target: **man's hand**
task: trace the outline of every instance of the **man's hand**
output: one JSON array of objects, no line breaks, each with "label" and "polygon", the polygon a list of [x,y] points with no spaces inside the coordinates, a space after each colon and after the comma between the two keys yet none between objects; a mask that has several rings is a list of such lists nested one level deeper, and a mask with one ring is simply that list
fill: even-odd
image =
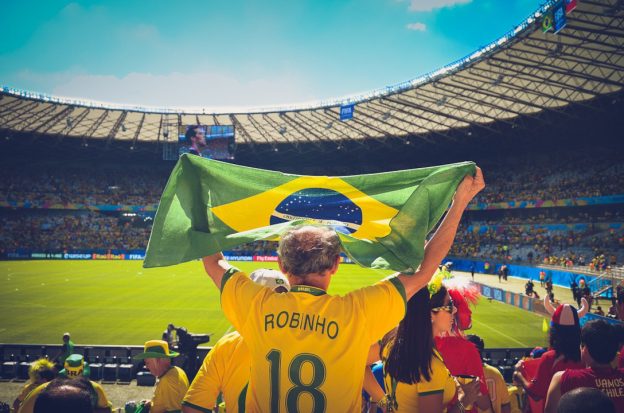
[{"label": "man's hand", "polygon": [[455,201],[467,206],[470,201],[482,190],[485,188],[485,183],[482,171],[479,167],[476,167],[476,173],[474,177],[469,175],[465,176],[464,178],[458,187],[454,196],[454,201]]},{"label": "man's hand", "polygon": [[225,259],[222,253],[220,252],[209,256],[203,257],[202,261],[206,272],[214,282],[216,284],[217,288],[221,289],[222,284],[222,280],[224,273],[232,267]]},{"label": "man's hand", "polygon": [[485,183],[481,169],[477,167],[475,176],[466,176],[456,190],[452,204],[438,228],[425,247],[423,260],[416,273],[410,276],[403,275],[399,275],[398,278],[402,283],[405,289],[407,299],[409,300],[412,296],[429,282],[437,269],[441,261],[448,253],[452,245],[462,215],[470,200],[485,187]]}]

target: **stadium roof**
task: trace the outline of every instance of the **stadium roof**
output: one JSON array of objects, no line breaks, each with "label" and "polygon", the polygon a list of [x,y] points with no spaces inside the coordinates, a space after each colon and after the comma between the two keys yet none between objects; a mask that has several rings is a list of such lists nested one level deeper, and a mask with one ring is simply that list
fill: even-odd
[{"label": "stadium roof", "polygon": [[[26,133],[130,143],[177,141],[178,124],[235,125],[237,142],[251,144],[289,144],[348,141],[356,142],[371,138],[382,140],[398,137],[432,140],[458,129],[484,129],[492,131],[495,123],[513,124],[519,117],[535,115],[545,111],[558,111],[573,103],[581,105],[597,97],[621,91],[624,81],[624,0],[580,0],[576,9],[567,15],[567,25],[556,34],[542,31],[542,19],[555,2],[549,2],[507,35],[463,59],[422,77],[361,96],[320,103],[316,106],[269,109],[240,113],[217,113],[192,112],[180,109],[153,109],[71,100],[7,88],[0,89],[0,130],[9,133]],[[340,105],[355,103],[354,119],[339,121]]]}]

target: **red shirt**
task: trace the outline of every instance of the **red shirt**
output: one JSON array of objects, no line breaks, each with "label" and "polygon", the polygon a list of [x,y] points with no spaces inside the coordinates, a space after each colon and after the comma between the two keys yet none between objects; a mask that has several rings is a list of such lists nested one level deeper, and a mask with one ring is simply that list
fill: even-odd
[{"label": "red shirt", "polygon": [[442,356],[445,365],[453,376],[464,375],[470,375],[479,377],[481,384],[481,393],[485,395],[489,395],[487,384],[485,378],[480,354],[474,344],[463,338],[455,336],[442,337],[435,337],[435,347]]},{"label": "red shirt", "polygon": [[584,369],[585,365],[579,361],[573,361],[565,359],[563,356],[557,357],[555,351],[556,350],[548,350],[541,357],[536,376],[528,386],[527,391],[537,398],[545,399],[553,375],[557,372],[569,369]]},{"label": "red shirt", "polygon": [[617,369],[609,367],[603,368],[589,368],[578,370],[567,370],[562,374],[561,381],[561,393],[562,395],[571,390],[581,387],[587,387],[599,389],[609,397],[613,402],[617,412],[624,412],[624,369]]}]

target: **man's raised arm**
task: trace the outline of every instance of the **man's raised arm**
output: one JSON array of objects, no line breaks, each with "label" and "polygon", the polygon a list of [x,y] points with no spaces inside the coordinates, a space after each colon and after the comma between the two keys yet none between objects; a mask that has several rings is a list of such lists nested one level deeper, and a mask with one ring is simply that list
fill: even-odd
[{"label": "man's raised arm", "polygon": [[408,300],[429,282],[437,269],[440,263],[448,253],[453,243],[462,214],[474,196],[482,190],[485,186],[483,175],[481,169],[477,167],[475,176],[466,176],[457,188],[450,208],[435,233],[425,246],[423,260],[417,271],[412,275],[399,275],[398,278],[404,286],[406,294]]},{"label": "man's raised arm", "polygon": [[202,258],[203,264],[206,272],[214,282],[217,288],[221,289],[222,285],[222,280],[224,273],[232,267],[227,261],[221,252],[218,253],[208,256]]}]

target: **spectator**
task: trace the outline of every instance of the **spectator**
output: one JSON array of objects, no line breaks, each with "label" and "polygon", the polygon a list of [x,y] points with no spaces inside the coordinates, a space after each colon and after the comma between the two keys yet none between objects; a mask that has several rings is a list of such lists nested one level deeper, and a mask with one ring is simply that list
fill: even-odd
[{"label": "spectator", "polygon": [[[93,403],[92,407],[95,413],[112,413],[112,405],[109,401],[101,385],[96,382],[91,381],[86,378],[87,369],[82,355],[78,354],[73,354],[66,358],[64,365],[64,369],[58,374],[69,380],[84,381],[88,384],[88,389],[91,395],[91,399]],[[42,384],[33,390],[26,396],[18,413],[33,413],[37,401],[40,394],[53,382],[48,382]]]},{"label": "spectator", "polygon": [[162,336],[162,340],[168,343],[169,347],[169,348],[174,349],[177,344],[176,329],[176,328],[173,323],[169,323],[166,330],[163,332]]},{"label": "spectator", "polygon": [[44,383],[51,381],[55,376],[55,365],[46,358],[41,358],[31,364],[28,371],[29,379],[24,386],[20,394],[13,403],[13,411],[17,412],[20,406],[28,394],[37,387]]},{"label": "spectator", "polygon": [[579,387],[568,392],[563,395],[560,400],[556,412],[559,413],[584,413],[589,412],[612,413],[616,413],[615,407],[613,403],[605,393],[597,389],[588,387]]},{"label": "spectator", "polygon": [[513,375],[514,383],[524,388],[533,399],[540,400],[545,398],[552,378],[555,373],[567,369],[580,369],[584,367],[581,361],[580,347],[580,328],[579,319],[583,317],[588,310],[587,303],[583,300],[583,307],[578,311],[568,304],[562,304],[555,310],[546,296],[543,303],[547,311],[552,314],[550,330],[550,345],[551,349],[541,356],[536,376],[533,380],[527,379],[524,375],[523,361],[519,362]]},{"label": "spectator", "polygon": [[[491,408],[494,413],[511,413],[511,407],[509,393],[504,378],[498,369],[482,361],[483,365],[483,369],[485,373],[485,379],[488,389],[489,396],[491,401]],[[484,349],[484,342],[482,338],[477,335],[467,335],[467,340],[474,344],[478,351],[482,360]]]},{"label": "spectator", "polygon": [[74,347],[74,343],[71,341],[69,332],[65,332],[62,338],[63,343],[61,349],[56,357],[53,359],[56,363],[59,369],[65,364],[65,360],[73,353]]},{"label": "spectator", "polygon": [[180,368],[171,364],[171,359],[180,355],[176,352],[170,351],[167,342],[162,340],[152,340],[146,342],[144,346],[144,352],[134,356],[134,360],[144,360],[147,369],[158,379],[152,400],[143,400],[143,406],[148,409],[150,413],[162,413],[181,410],[181,403],[189,386],[188,380],[185,372]]},{"label": "spectator", "polygon": [[[456,309],[445,287],[439,282],[432,281],[434,287],[420,290],[408,301],[406,315],[397,328],[393,330],[384,337],[380,346],[372,346],[381,354],[385,367],[385,387],[390,398],[390,404],[396,412],[413,412],[417,411],[436,412],[443,412],[450,406],[450,411],[456,410],[460,406],[452,404],[456,396],[456,385],[449,371],[445,366],[439,353],[435,350],[434,337],[437,332],[450,331]],[[475,400],[480,381],[470,382],[469,400],[460,400],[462,406],[468,406]]]},{"label": "spectator", "polygon": [[[464,278],[444,279],[443,283],[456,309],[451,330],[437,329],[434,339],[436,348],[442,356],[444,363],[454,377],[469,376],[478,377],[480,382],[480,394],[477,399],[477,405],[484,410],[489,407],[489,401],[488,388],[485,381],[485,376],[481,358],[473,344],[466,340],[464,332],[472,327],[472,314],[469,305],[474,305],[478,302],[480,295],[479,290],[476,286],[466,283]],[[437,275],[430,284],[430,290],[438,278]]]},{"label": "spectator", "polygon": [[[218,395],[222,395],[228,413],[235,413],[239,411],[239,402],[244,400],[247,384],[249,379],[250,359],[249,350],[239,333],[235,331],[222,337],[213,347],[205,358],[203,363],[182,401],[182,413],[200,413],[209,410],[217,411],[216,407]],[[260,285],[268,287],[279,293],[289,291],[290,287],[285,276],[278,271],[267,269],[254,270],[250,275],[250,279]]]},{"label": "spectator", "polygon": [[581,332],[581,353],[583,361],[588,367],[584,369],[562,371],[554,375],[548,393],[546,402],[545,413],[552,413],[556,412],[561,396],[574,389],[582,387],[592,387],[602,391],[610,398],[618,412],[624,412],[624,370],[612,367],[611,363],[616,355],[619,344],[616,334],[612,326],[604,320],[596,320],[586,323]]},{"label": "spectator", "polygon": [[[477,168],[476,177],[466,176],[459,185],[450,208],[431,239],[425,246],[424,258],[418,270],[410,276],[398,274],[372,286],[353,291],[342,297],[328,295],[326,291],[340,263],[340,241],[335,231],[325,227],[302,226],[290,229],[280,238],[278,263],[281,271],[286,275],[291,286],[291,292],[281,296],[250,281],[246,275],[231,267],[220,253],[205,257],[203,261],[206,272],[221,290],[221,303],[225,314],[253,350],[251,361],[251,374],[245,406],[254,411],[275,410],[286,405],[291,382],[298,382],[298,369],[306,359],[315,366],[313,397],[289,399],[308,411],[314,403],[315,409],[333,411],[359,411],[362,403],[361,389],[370,345],[399,323],[405,313],[405,301],[410,298],[430,280],[439,264],[449,251],[461,216],[470,201],[485,185],[481,171]],[[273,394],[280,397],[269,397],[270,393],[266,387],[270,382],[265,368],[267,360],[273,369],[290,365],[291,379],[275,384]],[[284,317],[303,317],[307,312],[328,323],[327,329],[324,324],[284,324]],[[279,313],[282,321],[276,320]]]},{"label": "spectator", "polygon": [[40,392],[34,405],[34,413],[58,413],[62,412],[81,413],[91,413],[95,412],[95,406],[93,405],[92,392],[93,391],[88,379],[82,378],[71,379],[63,378],[58,378],[53,380]]}]

